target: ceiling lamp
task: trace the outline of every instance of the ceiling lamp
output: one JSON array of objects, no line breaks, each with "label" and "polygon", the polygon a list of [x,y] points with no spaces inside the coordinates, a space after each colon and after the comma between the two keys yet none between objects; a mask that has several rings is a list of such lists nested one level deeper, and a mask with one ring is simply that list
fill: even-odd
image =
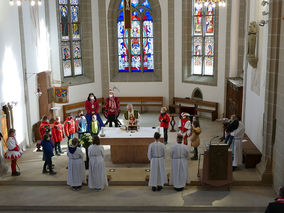
[{"label": "ceiling lamp", "polygon": [[31,6],[35,6],[36,5],[36,1],[38,5],[41,6],[42,4],[42,0],[9,0],[9,4],[12,6],[16,4],[14,4],[15,1],[17,6],[21,6],[24,1],[30,2]]},{"label": "ceiling lamp", "polygon": [[226,0],[195,0],[195,4],[200,5],[198,6],[202,7],[202,5],[207,6],[210,4],[212,4],[213,7],[217,7],[215,6],[219,5],[219,7],[225,7],[226,5]]}]

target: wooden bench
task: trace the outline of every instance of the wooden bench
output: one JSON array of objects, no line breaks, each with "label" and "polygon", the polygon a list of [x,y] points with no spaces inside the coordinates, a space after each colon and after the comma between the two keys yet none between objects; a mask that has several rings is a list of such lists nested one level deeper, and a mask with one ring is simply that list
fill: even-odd
[{"label": "wooden bench", "polygon": [[200,112],[211,113],[212,122],[213,121],[215,121],[218,117],[218,103],[216,102],[212,102],[200,100],[194,99],[189,99],[174,97],[173,100],[173,106],[176,107],[180,107],[182,103],[183,104],[191,105],[195,106],[197,111]]},{"label": "wooden bench", "polygon": [[[84,101],[82,102],[81,102],[70,104],[63,105],[63,116],[65,121],[66,118],[68,113],[71,113],[72,115],[76,115],[79,110],[81,110],[85,113],[86,113],[85,106],[85,101]],[[101,111],[104,106],[104,98],[97,98],[97,99],[99,103]]]},{"label": "wooden bench", "polygon": [[257,164],[261,161],[262,154],[261,153],[253,143],[247,135],[245,135],[244,138],[244,140],[247,140],[247,142],[243,142],[242,144],[243,162],[244,163],[246,168],[255,168]]},{"label": "wooden bench", "polygon": [[163,97],[118,97],[120,101],[120,105],[123,106],[127,106],[127,104],[131,104],[135,107],[140,107],[140,113],[144,112],[143,111],[143,107],[157,107],[161,108],[163,105]]}]

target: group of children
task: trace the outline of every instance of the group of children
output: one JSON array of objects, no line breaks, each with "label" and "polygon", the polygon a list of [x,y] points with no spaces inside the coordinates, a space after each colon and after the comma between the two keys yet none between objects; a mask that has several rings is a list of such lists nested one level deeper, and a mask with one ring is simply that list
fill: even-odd
[{"label": "group of children", "polygon": [[[200,144],[200,140],[199,136],[201,132],[201,130],[199,122],[197,117],[193,115],[192,121],[191,123],[190,114],[188,113],[183,112],[182,114],[181,112],[181,116],[178,127],[179,127],[179,131],[178,133],[183,136],[183,141],[184,145],[188,145],[188,137],[191,141],[191,145],[194,149],[194,156],[190,159],[193,160],[198,160],[198,147]],[[170,117],[168,113],[167,114],[167,110],[166,106],[161,108],[161,113],[159,117],[160,127],[164,128],[163,129],[164,137],[164,144],[166,145],[168,142],[168,130],[170,121]]]}]

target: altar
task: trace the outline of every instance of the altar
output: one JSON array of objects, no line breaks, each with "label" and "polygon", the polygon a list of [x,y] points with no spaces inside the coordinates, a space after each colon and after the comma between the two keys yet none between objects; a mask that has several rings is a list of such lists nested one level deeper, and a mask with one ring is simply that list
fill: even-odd
[{"label": "altar", "polygon": [[[150,143],[154,142],[154,133],[158,131],[157,128],[147,127],[142,127],[138,128],[138,131],[127,131],[119,127],[115,128],[108,127],[104,127],[104,132],[105,136],[103,137],[100,136],[100,145],[111,145],[111,158],[112,162],[116,164],[121,163],[150,163],[147,157],[148,147]],[[164,129],[160,128],[161,137],[160,141],[164,142],[163,135],[163,130]]]}]

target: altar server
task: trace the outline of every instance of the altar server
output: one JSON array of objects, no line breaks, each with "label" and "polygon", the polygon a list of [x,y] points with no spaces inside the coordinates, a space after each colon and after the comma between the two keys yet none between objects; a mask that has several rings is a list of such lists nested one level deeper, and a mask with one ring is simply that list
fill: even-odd
[{"label": "altar server", "polygon": [[187,145],[188,143],[188,139],[191,135],[192,131],[191,133],[191,126],[190,115],[187,113],[181,113],[181,119],[178,126],[179,128],[179,133],[183,135],[184,144]]},{"label": "altar server", "polygon": [[173,145],[171,148],[170,154],[172,161],[171,173],[170,178],[170,184],[172,184],[173,185],[175,190],[178,191],[182,191],[186,185],[187,182],[189,182],[188,167],[187,159],[189,153],[188,149],[186,145],[182,144],[183,137],[180,133],[177,136],[177,144]]},{"label": "altar server", "polygon": [[7,146],[8,150],[5,154],[5,158],[11,160],[11,164],[12,176],[19,176],[20,174],[21,173],[16,171],[17,159],[19,159],[22,155],[22,151],[18,145],[16,138],[15,139],[16,134],[16,130],[14,129],[9,129],[8,133]]},{"label": "altar server", "polygon": [[88,184],[89,188],[97,190],[101,190],[104,189],[104,186],[108,186],[107,176],[106,175],[104,161],[104,149],[100,144],[100,140],[98,136],[94,136],[93,139],[93,144],[88,148],[89,164],[89,171]]},{"label": "altar server", "polygon": [[232,132],[231,133],[232,136],[234,136],[232,145],[231,145],[233,156],[233,163],[232,161],[233,170],[234,170],[239,166],[242,164],[242,141],[244,136],[245,130],[244,124],[241,121],[241,120],[240,116],[237,116],[239,123],[238,128]]},{"label": "altar server", "polygon": [[84,160],[84,155],[81,149],[77,147],[78,145],[79,140],[77,138],[73,138],[72,141],[72,146],[69,146],[68,149],[67,155],[69,159],[68,164],[68,174],[67,185],[69,185],[71,186],[73,190],[78,190],[82,187],[82,183],[85,182],[85,169]]},{"label": "altar server", "polygon": [[160,191],[163,187],[163,186],[167,181],[166,170],[165,165],[165,161],[166,147],[163,143],[159,142],[160,137],[160,133],[156,132],[154,135],[155,142],[151,143],[148,148],[148,158],[150,161],[150,173],[149,186],[152,186],[152,191],[156,191],[156,190]]}]

